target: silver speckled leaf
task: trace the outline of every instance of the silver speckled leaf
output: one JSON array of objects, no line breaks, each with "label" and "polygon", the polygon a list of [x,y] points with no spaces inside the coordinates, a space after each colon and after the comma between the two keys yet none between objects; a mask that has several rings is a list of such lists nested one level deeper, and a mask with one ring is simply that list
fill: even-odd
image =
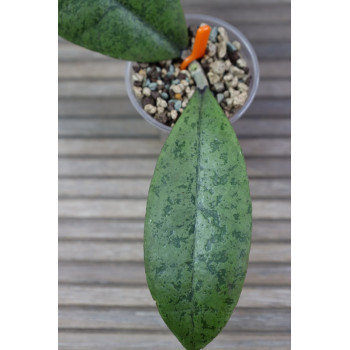
[{"label": "silver speckled leaf", "polygon": [[252,211],[249,187],[245,164],[239,143],[231,125],[209,89],[207,89],[203,92],[196,91],[185,110],[171,132],[160,154],[150,187],[146,212],[144,250],[145,266],[148,285],[160,313],[166,324],[187,350],[201,349],[214,339],[228,321],[241,293],[246,273],[251,241]]}]

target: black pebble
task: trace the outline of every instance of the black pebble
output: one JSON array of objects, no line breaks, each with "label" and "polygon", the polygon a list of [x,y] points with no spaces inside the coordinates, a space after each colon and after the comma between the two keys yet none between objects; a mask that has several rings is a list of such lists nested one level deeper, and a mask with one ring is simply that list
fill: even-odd
[{"label": "black pebble", "polygon": [[228,55],[229,58],[232,63],[235,64],[236,62],[240,57],[240,55],[235,51],[233,52],[229,52]]},{"label": "black pebble", "polygon": [[168,119],[167,114],[168,113],[165,112],[161,113],[157,116],[156,117],[157,120],[162,123],[165,124],[169,121],[169,117]]},{"label": "black pebble", "polygon": [[244,67],[243,70],[245,74],[248,74],[249,72],[249,68],[248,67]]},{"label": "black pebble", "polygon": [[156,98],[160,96],[160,95],[158,91],[153,91],[152,90],[151,95],[154,100],[158,99]]},{"label": "black pebble", "polygon": [[134,84],[134,86],[141,87],[142,87],[142,82],[140,81],[135,81]]},{"label": "black pebble", "polygon": [[179,80],[185,80],[187,77],[187,75],[183,73],[179,73],[177,77]]},{"label": "black pebble", "polygon": [[140,65],[136,62],[135,61],[132,65],[133,69],[136,73],[138,73],[140,69]]},{"label": "black pebble", "polygon": [[149,96],[144,96],[142,100],[142,106],[145,107],[145,105],[150,104],[154,106],[155,106],[155,99],[154,101],[153,97]]}]

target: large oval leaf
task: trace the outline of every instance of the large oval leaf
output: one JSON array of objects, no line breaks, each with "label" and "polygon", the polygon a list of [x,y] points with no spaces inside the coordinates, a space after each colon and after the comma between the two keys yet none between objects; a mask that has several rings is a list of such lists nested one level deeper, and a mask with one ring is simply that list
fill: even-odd
[{"label": "large oval leaf", "polygon": [[156,61],[179,57],[182,49],[188,47],[187,27],[179,0],[154,0],[150,1],[128,0],[58,0],[58,31],[60,36],[76,44],[112,57],[135,61]]},{"label": "large oval leaf", "polygon": [[245,164],[241,149],[231,125],[210,91],[206,89],[204,93],[196,92],[169,136],[159,156],[149,191],[145,223],[144,253],[147,282],[162,318],[186,349],[191,350],[201,349],[213,339],[225,325],[238,301],[243,285],[246,273],[250,248],[252,217],[249,187]]}]

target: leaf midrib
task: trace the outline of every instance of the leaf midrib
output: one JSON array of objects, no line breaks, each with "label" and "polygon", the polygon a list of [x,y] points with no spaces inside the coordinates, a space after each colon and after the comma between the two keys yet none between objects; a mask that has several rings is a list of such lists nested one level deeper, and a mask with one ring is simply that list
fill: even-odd
[{"label": "leaf midrib", "polygon": [[192,305],[191,310],[191,316],[193,329],[192,336],[193,337],[192,342],[194,346],[194,340],[194,306],[193,302],[194,296],[194,285],[195,265],[196,247],[197,239],[198,213],[199,212],[198,197],[200,186],[199,177],[200,179],[200,167],[202,156],[201,140],[202,136],[202,109],[204,94],[205,93],[198,90],[200,99],[199,103],[198,120],[197,138],[198,142],[198,151],[196,167],[196,181],[195,204],[195,221],[193,239],[194,240],[193,247],[193,254],[192,256],[193,266],[191,284]]}]

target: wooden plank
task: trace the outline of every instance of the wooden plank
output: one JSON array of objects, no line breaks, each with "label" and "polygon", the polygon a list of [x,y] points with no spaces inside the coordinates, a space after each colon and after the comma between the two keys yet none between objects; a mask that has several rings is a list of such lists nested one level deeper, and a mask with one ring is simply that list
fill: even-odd
[{"label": "wooden plank", "polygon": [[[133,119],[90,118],[66,118],[58,120],[58,129],[60,137],[87,137],[91,138],[102,137],[138,137],[142,136],[159,137],[159,130],[148,123],[145,123],[141,118]],[[290,136],[290,119],[283,119],[265,118],[252,120],[243,118],[239,123],[235,123],[234,128],[238,137],[242,136],[246,137],[257,136],[261,137],[266,136]]]},{"label": "wooden plank", "polygon": [[[99,99],[89,99],[76,98],[72,99],[59,99],[58,108],[59,117],[99,117],[103,116],[116,118],[121,117],[132,116],[140,120],[145,124],[147,123],[138,114],[131,104],[129,100],[125,98]],[[240,122],[252,116],[257,117],[285,117],[290,118],[291,105],[290,98],[284,98],[274,99],[270,98],[266,99],[258,99],[256,98],[244,116],[245,117],[233,125],[239,125]]]},{"label": "wooden plank", "polygon": [[[92,219],[59,219],[58,234],[60,239],[85,240],[94,239],[105,240],[121,240],[125,239],[130,240],[142,240],[144,228],[143,221],[122,221],[111,219],[106,220]],[[290,240],[290,220],[280,221],[271,221],[253,220],[253,224],[252,237],[253,241],[286,241]]]},{"label": "wooden plank", "polygon": [[125,73],[126,62],[110,58],[106,61],[76,62],[60,62],[58,65],[58,79],[71,79],[73,78],[78,79],[94,79],[98,78],[117,79],[121,80],[124,79]]},{"label": "wooden plank", "polygon": [[[149,177],[153,175],[156,162],[156,158],[144,159],[140,158],[124,159],[101,159],[97,158],[91,159],[76,158],[72,159],[68,158],[59,158],[58,165],[58,174],[62,177],[78,177],[82,178],[87,177],[118,177],[122,176],[135,177]],[[266,178],[273,177],[289,177],[291,172],[291,163],[289,158],[247,158],[246,162],[248,174],[251,179],[255,177],[262,177]]]},{"label": "wooden plank", "polygon": [[[58,213],[60,218],[102,218],[131,219],[144,219],[146,204],[146,199],[107,199],[103,200],[99,199],[91,199],[87,200],[77,199],[60,199],[58,207]],[[253,200],[253,219],[290,219],[290,202],[285,200]]]},{"label": "wooden plank", "polygon": [[[70,98],[101,98],[99,97],[108,98],[127,98],[127,94],[124,82],[123,80],[97,80],[91,81],[81,80],[75,81],[77,80],[61,80],[58,84],[58,93],[59,97]],[[289,97],[291,93],[290,80],[279,80],[260,80],[259,87],[256,96],[259,97]]]},{"label": "wooden plank", "polygon": [[[147,287],[121,287],[99,286],[84,286],[60,285],[58,288],[58,299],[59,305],[74,305],[81,306],[85,305],[96,306],[111,306],[134,307],[155,307],[155,303],[151,296]],[[290,287],[244,287],[237,306],[241,308],[245,307],[256,308],[290,308]]]},{"label": "wooden plank", "polygon": [[[147,334],[118,332],[113,331],[112,333],[100,332],[82,332],[60,331],[58,337],[59,349],[66,350],[138,350],[145,349],[178,350],[183,349],[181,345],[170,331],[165,334],[155,334],[148,332]],[[222,332],[205,348],[213,350],[225,349],[246,350],[290,350],[290,334],[256,334],[254,333],[242,334]]]},{"label": "wooden plank", "polygon": [[[58,119],[58,126],[59,136],[70,137],[102,137],[106,136],[113,137],[134,137],[147,136],[156,138],[159,137],[159,130],[150,124],[144,122],[142,118],[134,119],[116,119],[104,118],[84,119],[81,118],[77,119]],[[284,126],[276,125],[276,128]],[[289,126],[283,125],[287,128]]]},{"label": "wooden plank", "polygon": [[[146,281],[144,267],[143,263],[134,264],[118,262],[101,262],[97,263],[90,261],[81,262],[71,261],[59,261],[58,268],[58,279],[59,283],[70,284],[74,284],[119,285],[133,285],[137,286],[142,285],[146,285]],[[290,285],[290,265],[282,264],[276,264],[250,263],[249,265],[245,283],[246,286],[257,285]]]},{"label": "wooden plank", "polygon": [[[129,329],[147,331],[169,331],[157,310],[148,310],[120,309],[113,308],[108,310],[102,309],[90,309],[75,307],[60,307],[58,314],[58,324],[60,328],[69,329],[83,329],[87,330],[108,329],[128,330]],[[266,309],[251,309],[237,308],[223,330],[223,332],[284,332],[290,331],[290,310],[286,309],[264,310]]]},{"label": "wooden plank", "polygon": [[[148,179],[60,179],[58,185],[58,195],[62,197],[81,197],[79,198],[89,197],[100,198],[98,197],[109,198],[115,198],[120,197],[127,198],[131,198],[135,197],[140,198],[147,198],[150,182],[150,178]],[[284,179],[272,179],[268,180],[260,179],[254,179],[249,182],[252,197],[257,198],[269,197],[280,198],[285,198],[290,196],[290,180]]]},{"label": "wooden plank", "polygon": [[[129,155],[142,156],[140,155],[158,156],[163,144],[161,140],[139,139],[129,140],[131,139],[120,139],[113,138],[109,139],[60,139],[58,142],[59,156],[81,156],[85,155],[94,156],[116,156],[121,155],[125,156]],[[273,139],[267,138],[246,138],[240,140],[240,144],[245,157],[250,156],[290,156],[290,138],[277,138]]]},{"label": "wooden plank", "polygon": [[[101,261],[116,262],[143,262],[143,242],[113,242],[85,241],[81,242],[71,241],[59,241],[58,258],[62,261],[93,261],[97,262]],[[290,243],[253,243],[251,247],[250,258],[249,258],[251,262],[271,262],[286,263],[290,262]]]},{"label": "wooden plank", "polygon": [[[126,62],[112,59],[107,61],[75,62],[60,62],[58,66],[58,79],[75,79],[114,79],[124,80],[125,74]],[[278,61],[265,61],[259,62],[260,70],[260,78],[289,78],[291,66],[290,61]]]}]

